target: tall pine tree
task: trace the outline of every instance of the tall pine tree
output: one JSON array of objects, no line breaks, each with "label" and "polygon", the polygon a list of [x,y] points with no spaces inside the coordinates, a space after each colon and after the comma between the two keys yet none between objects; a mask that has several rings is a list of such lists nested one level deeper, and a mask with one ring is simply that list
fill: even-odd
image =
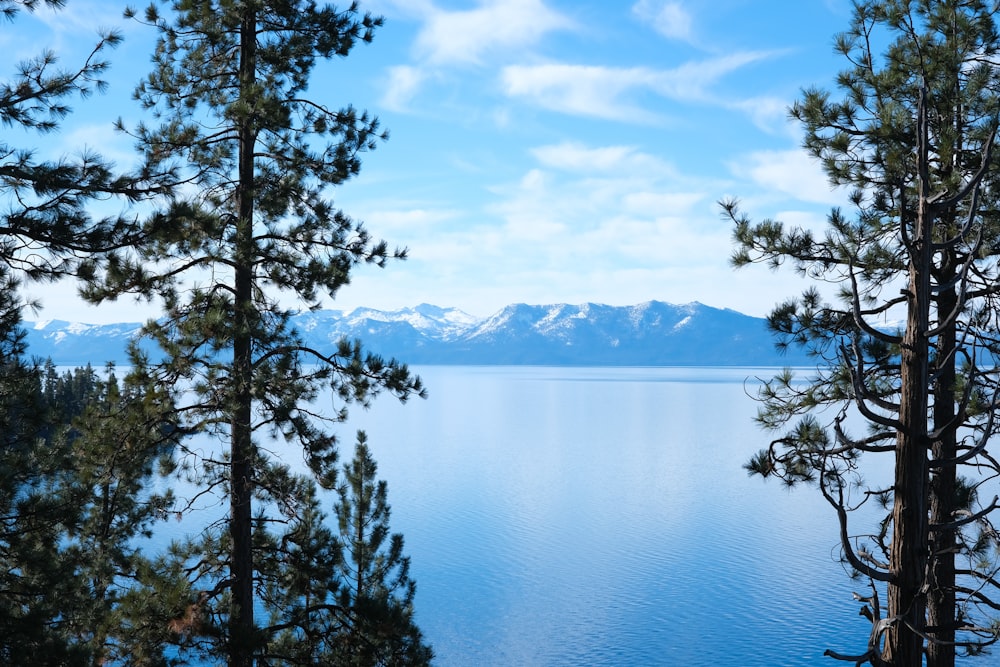
[{"label": "tall pine tree", "polygon": [[[87,565],[99,566],[96,560],[81,561],[72,541],[85,534],[80,478],[77,474],[79,432],[70,424],[95,398],[99,387],[92,370],[81,370],[67,377],[41,370],[27,355],[21,323],[22,302],[19,292],[23,280],[54,280],[72,273],[100,268],[105,257],[137,241],[136,227],[128,217],[91,218],[84,207],[94,198],[118,194],[133,199],[161,190],[145,172],[118,177],[107,162],[91,152],[74,159],[39,160],[32,149],[15,147],[8,139],[0,139],[0,660],[6,664],[72,664],[94,659],[101,651],[80,633],[91,633],[73,626],[75,619],[104,617],[95,606],[88,581],[82,574]],[[5,127],[39,135],[56,132],[73,99],[103,89],[102,75],[107,66],[102,53],[121,39],[113,32],[99,36],[89,56],[75,68],[62,68],[51,50],[18,64],[10,79],[0,83],[0,119]],[[0,13],[7,22],[42,5],[60,8],[62,0],[0,0]],[[136,534],[119,532],[114,537],[118,546]]]},{"label": "tall pine tree", "polygon": [[[93,271],[88,295],[96,301],[131,294],[164,300],[165,316],[146,325],[145,333],[165,351],[165,360],[152,371],[163,386],[178,387],[177,413],[189,428],[228,439],[226,450],[186,459],[205,492],[223,488],[230,501],[226,530],[205,540],[200,558],[193,547],[187,551],[202,581],[212,581],[201,604],[224,642],[216,647],[232,667],[249,667],[265,649],[267,634],[254,619],[255,605],[267,603],[254,591],[271,577],[258,566],[271,561],[257,556],[274,545],[267,526],[292,520],[287,511],[307,501],[301,483],[262,443],[273,437],[300,444],[310,471],[325,485],[332,484],[337,441],[322,422],[343,420],[348,402],[365,402],[384,389],[403,399],[424,390],[404,365],[365,353],[358,343],[344,341],[334,350],[310,348],[289,325],[290,310],[279,304],[279,298],[291,298],[299,309],[313,308],[348,282],[350,270],[360,262],[379,264],[406,253],[390,251],[332,204],[327,192],[359,172],[361,155],[385,137],[375,119],[350,107],[335,109],[305,95],[316,60],[347,55],[358,42],[369,42],[381,20],[359,11],[356,3],[343,10],[306,0],[176,0],[162,13],[155,3],[146,10],[144,20],[159,31],[152,71],[135,93],[161,123],[133,130],[150,173],[176,173],[182,184],[166,204],[147,219],[148,240],[130,258],[114,258],[103,272]],[[324,415],[310,404],[327,387],[339,403]]]},{"label": "tall pine tree", "polygon": [[[782,345],[803,345],[816,355],[819,372],[802,383],[787,372],[764,386],[759,423],[782,433],[747,465],[753,473],[816,484],[837,515],[844,561],[871,582],[862,613],[873,622],[869,645],[858,655],[828,654],[858,664],[951,667],[958,653],[977,653],[998,639],[997,542],[990,515],[999,507],[989,488],[1000,469],[988,448],[997,430],[1000,378],[996,371],[1000,322],[996,259],[1000,242],[997,193],[1000,171],[995,144],[1000,120],[997,3],[983,0],[866,0],[855,4],[852,25],[835,43],[850,65],[837,77],[840,99],[821,89],[808,89],[791,111],[805,129],[805,148],[822,162],[833,184],[852,188],[853,216],[834,209],[822,236],[773,221],[753,223],[730,201],[723,206],[735,224],[735,265],[761,261],[775,268],[787,262],[810,278],[839,285],[835,303],[829,304],[815,288],[777,307],[768,320]],[[879,503],[886,507],[884,519],[864,533],[851,521],[855,511]],[[867,458],[892,456],[892,476],[884,480],[864,474]],[[855,418],[866,423],[864,434],[853,434],[848,425]]]}]

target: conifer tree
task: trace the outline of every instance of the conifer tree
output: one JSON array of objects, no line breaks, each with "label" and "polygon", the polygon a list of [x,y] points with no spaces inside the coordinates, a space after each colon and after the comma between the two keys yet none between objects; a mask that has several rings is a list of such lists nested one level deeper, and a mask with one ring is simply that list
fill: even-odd
[{"label": "conifer tree", "polygon": [[[85,151],[79,157],[39,161],[34,150],[16,147],[0,138],[0,268],[15,286],[24,278],[35,280],[52,280],[81,271],[92,271],[106,253],[112,253],[137,241],[134,220],[126,215],[94,219],[88,213],[85,206],[95,198],[116,195],[133,201],[164,190],[164,185],[152,173],[115,174],[111,164],[92,151]],[[71,111],[67,99],[75,96],[86,97],[107,87],[101,77],[109,63],[101,57],[104,50],[117,46],[122,38],[116,31],[102,33],[87,59],[76,69],[59,68],[57,55],[48,49],[34,58],[17,64],[17,73],[11,80],[0,82],[0,119],[5,127],[16,127],[42,135],[58,131],[60,120]],[[65,0],[0,0],[0,14],[10,22],[24,9],[31,10],[42,4],[58,8],[65,4]]]},{"label": "conifer tree", "polygon": [[[265,649],[268,633],[254,620],[254,605],[267,603],[258,594],[272,574],[261,570],[274,543],[265,527],[274,522],[293,522],[287,511],[309,501],[299,480],[262,445],[262,437],[298,443],[315,478],[328,487],[335,475],[336,439],[323,422],[343,420],[348,402],[365,402],[384,389],[403,399],[424,390],[404,365],[365,353],[357,342],[344,341],[334,350],[309,348],[289,325],[290,311],[278,299],[294,300],[299,309],[314,308],[348,282],[350,269],[361,261],[379,265],[405,252],[391,251],[333,205],[327,193],[360,171],[360,156],[385,138],[377,120],[348,106],[337,109],[305,95],[316,60],[347,55],[358,42],[369,42],[382,19],[360,12],[355,3],[343,10],[306,0],[175,0],[162,12],[154,2],[143,16],[159,32],[152,73],[137,87],[136,96],[160,123],[133,129],[149,173],[176,173],[182,185],[145,223],[148,239],[132,257],[114,257],[103,272],[93,271],[87,293],[96,302],[130,293],[163,300],[165,316],[146,325],[145,334],[162,348],[165,359],[151,370],[162,385],[178,388],[177,413],[187,428],[226,438],[229,446],[203,456],[192,447],[184,463],[206,493],[220,491],[230,499],[225,531],[209,534],[200,547],[190,544],[180,551],[192,560],[197,579],[205,584],[205,626],[224,639],[211,650],[232,667],[249,667]],[[321,412],[309,404],[328,386],[339,404]]]},{"label": "conifer tree", "polygon": [[50,629],[49,623],[59,615],[54,596],[63,590],[69,574],[60,546],[61,525],[73,517],[72,510],[52,501],[46,490],[64,467],[59,455],[50,445],[53,435],[47,426],[49,413],[42,391],[38,369],[22,359],[19,329],[10,329],[19,319],[19,304],[15,305],[17,293],[3,291],[0,296],[4,304],[2,322],[4,339],[0,348],[0,519],[0,662],[7,664],[27,663],[33,656],[44,664],[67,658],[70,651],[69,641]]},{"label": "conifer tree", "polygon": [[[120,384],[111,368],[101,380],[89,367],[64,376],[64,382],[73,382],[69,392],[60,392],[59,404],[75,411],[65,444],[68,468],[60,485],[51,490],[60,503],[73,509],[76,521],[66,527],[62,541],[65,561],[72,564],[73,597],[62,596],[58,601],[64,634],[83,649],[91,664],[144,664],[139,655],[151,658],[146,664],[157,664],[171,638],[164,633],[150,633],[150,626],[163,625],[184,608],[183,599],[164,595],[166,581],[152,581],[155,564],[145,553],[154,532],[170,514],[175,502],[170,489],[157,491],[154,484],[174,467],[172,459],[179,434],[172,424],[163,421],[163,405],[171,400],[165,392],[131,371]],[[183,589],[186,580],[175,573],[170,584]],[[86,390],[85,400],[75,403],[66,399]],[[155,595],[164,598],[153,605],[142,603]]]},{"label": "conifer tree", "polygon": [[121,648],[129,642],[121,599],[146,588],[140,573],[148,567],[139,539],[149,538],[152,525],[164,518],[171,496],[152,492],[148,486],[157,473],[158,462],[168,462],[174,436],[171,428],[161,422],[160,399],[140,392],[130,380],[122,392],[112,372],[105,381],[89,366],[58,374],[50,362],[43,367],[22,365],[17,398],[4,402],[2,415],[6,418],[10,447],[0,451],[4,518],[0,530],[0,658],[4,664],[100,664],[104,659],[123,655]]},{"label": "conifer tree", "polygon": [[[80,664],[95,655],[70,620],[85,615],[94,620],[92,600],[80,576],[82,564],[72,545],[72,531],[77,530],[82,516],[73,450],[78,434],[69,424],[98,391],[94,372],[88,368],[60,378],[51,367],[44,374],[34,361],[28,360],[21,323],[22,301],[18,291],[24,280],[46,281],[101,267],[104,257],[136,241],[136,227],[128,217],[91,218],[84,207],[95,198],[118,194],[135,200],[159,189],[147,172],[118,176],[108,163],[93,153],[56,160],[39,160],[32,149],[15,147],[9,139],[0,139],[0,662],[7,664]],[[117,32],[101,34],[89,56],[77,68],[62,68],[51,50],[18,64],[10,79],[0,83],[0,118],[4,127],[41,135],[56,132],[73,96],[86,96],[105,87],[100,78],[107,67],[103,52],[121,41]],[[23,10],[31,11],[42,5],[60,8],[64,0],[0,0],[0,13],[9,23]]]},{"label": "conifer tree", "polygon": [[342,584],[339,596],[340,606],[349,613],[349,627],[338,648],[339,664],[369,667],[380,665],[425,665],[430,663],[432,652],[423,642],[421,634],[413,619],[414,581],[409,578],[409,558],[403,555],[403,535],[390,533],[387,482],[377,479],[377,465],[368,447],[365,433],[359,431],[353,459],[344,466],[343,480],[337,488],[339,500],[335,507],[344,556],[339,560]]},{"label": "conifer tree", "polygon": [[[814,483],[836,512],[844,561],[870,581],[870,591],[859,595],[872,628],[867,649],[852,656],[828,650],[834,658],[873,665],[951,667],[958,653],[976,654],[997,640],[998,541],[990,519],[998,505],[989,486],[1000,470],[989,450],[1000,406],[996,365],[998,323],[997,250],[1000,244],[996,196],[1000,166],[994,146],[1000,120],[997,3],[978,0],[867,0],[855,3],[853,22],[835,43],[850,65],[836,79],[842,98],[820,89],[808,89],[791,111],[805,129],[805,149],[822,162],[832,183],[852,189],[853,216],[834,209],[822,236],[770,220],[753,224],[731,200],[722,205],[735,224],[735,266],[761,261],[776,268],[788,262],[804,275],[839,286],[832,305],[815,288],[775,308],[768,321],[782,345],[803,345],[816,356],[817,373],[802,383],[788,371],[764,386],[758,422],[782,433],[747,465],[750,472],[782,478],[787,484]],[[886,507],[884,520],[861,533],[853,512],[879,503]],[[864,474],[867,459],[889,456],[893,462],[891,478],[881,479]],[[866,423],[864,434],[851,433],[854,418]]]},{"label": "conifer tree", "polygon": [[275,601],[268,631],[270,638],[264,660],[273,665],[311,665],[317,663],[353,667],[384,665],[429,665],[433,654],[413,619],[414,582],[409,578],[409,559],[403,555],[403,536],[390,533],[386,482],[376,479],[377,469],[363,433],[359,433],[353,460],[344,465],[334,510],[337,532],[332,531],[314,484],[306,482],[294,520],[283,534],[275,535],[273,547],[263,552],[278,563],[261,569],[281,574],[271,580],[265,595]]}]

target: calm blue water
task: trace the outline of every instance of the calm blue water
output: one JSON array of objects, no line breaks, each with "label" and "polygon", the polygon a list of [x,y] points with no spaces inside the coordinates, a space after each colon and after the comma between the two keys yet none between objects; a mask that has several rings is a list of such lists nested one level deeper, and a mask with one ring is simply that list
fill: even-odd
[{"label": "calm blue water", "polygon": [[349,455],[354,427],[366,429],[393,507],[392,529],[403,533],[417,584],[417,618],[443,667],[477,665],[671,665],[794,666],[839,664],[821,655],[827,647],[850,654],[863,648],[869,627],[849,594],[864,584],[850,581],[837,560],[836,521],[814,489],[787,490],[778,484],[748,477],[741,466],[767,440],[754,426],[753,376],[769,377],[769,370],[740,369],[428,367],[417,369],[429,387],[430,399],[402,405],[380,398],[369,412],[355,412],[343,435],[345,457]]}]

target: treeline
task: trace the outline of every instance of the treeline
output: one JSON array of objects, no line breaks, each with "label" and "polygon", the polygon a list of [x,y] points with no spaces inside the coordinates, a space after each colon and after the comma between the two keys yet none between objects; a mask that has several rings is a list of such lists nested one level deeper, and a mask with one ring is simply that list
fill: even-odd
[{"label": "treeline", "polygon": [[[344,10],[303,0],[154,2],[142,15],[125,11],[156,35],[152,70],[134,93],[151,122],[117,127],[137,141],[137,167],[122,174],[96,154],[48,163],[0,139],[0,569],[0,663],[14,665],[424,665],[433,657],[414,620],[414,590],[401,535],[390,533],[388,495],[363,432],[358,434],[352,459],[341,465],[334,426],[347,418],[347,408],[387,391],[402,401],[425,390],[404,364],[367,353],[358,341],[343,341],[334,349],[309,348],[289,324],[291,311],[316,307],[347,283],[352,266],[404,258],[333,205],[328,191],[359,172],[361,155],[386,138],[376,119],[349,106],[335,108],[307,94],[316,60],[347,56],[356,44],[370,42],[382,20],[351,5]],[[133,346],[127,372],[87,367],[63,372],[30,357],[21,326],[21,282],[76,279],[84,297],[96,304],[123,297],[158,301],[164,308],[141,332],[167,354],[154,362]],[[104,53],[122,38],[108,31],[78,69],[59,69],[51,52],[20,64],[9,83],[0,83],[0,117],[5,127],[44,133],[56,130],[71,98],[103,89]],[[210,499],[225,507],[216,521],[161,548],[153,536]],[[0,0],[0,13],[10,20],[43,4],[60,9],[64,0]],[[97,218],[91,202],[120,199],[123,213]],[[296,468],[275,453],[300,452],[306,466]],[[320,395],[331,395],[333,404],[316,407]]]}]

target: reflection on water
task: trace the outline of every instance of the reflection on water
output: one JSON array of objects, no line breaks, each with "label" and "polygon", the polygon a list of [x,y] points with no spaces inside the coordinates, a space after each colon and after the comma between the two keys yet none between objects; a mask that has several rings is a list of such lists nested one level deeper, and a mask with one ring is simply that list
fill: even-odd
[{"label": "reflection on water", "polygon": [[417,619],[438,654],[438,665],[827,665],[826,647],[850,652],[864,645],[867,627],[850,595],[852,587],[837,559],[835,519],[814,490],[791,490],[747,476],[741,465],[766,439],[754,426],[753,377],[769,377],[767,369],[616,369],[432,367],[418,369],[430,389],[430,399],[402,405],[380,398],[369,412],[356,412],[343,437],[349,442],[353,428],[365,428],[389,491],[393,529],[404,533],[417,583]]}]

